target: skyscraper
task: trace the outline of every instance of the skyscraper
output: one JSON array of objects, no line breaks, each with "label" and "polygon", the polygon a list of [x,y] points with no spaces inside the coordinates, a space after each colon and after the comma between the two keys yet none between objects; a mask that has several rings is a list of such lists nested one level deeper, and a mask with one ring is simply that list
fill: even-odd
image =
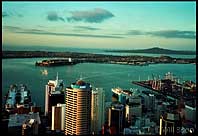
[{"label": "skyscraper", "polygon": [[126,121],[128,121],[128,123],[132,123],[133,118],[136,117],[141,117],[142,115],[142,108],[141,97],[137,96],[131,96],[129,99],[128,103],[126,104],[125,109],[126,110],[125,115]]},{"label": "skyscraper", "polygon": [[66,117],[65,124],[65,134],[68,135],[85,135],[90,134],[91,128],[90,129],[91,123],[91,91],[92,89],[90,84],[85,82],[81,80],[79,80],[75,83],[72,83],[71,86],[66,88],[66,110],[65,119]]},{"label": "skyscraper", "polygon": [[49,80],[48,84],[46,85],[45,96],[45,116],[48,116],[49,124],[50,126],[51,124],[51,118],[52,106],[56,106],[59,103],[64,104],[65,102],[65,94],[63,88],[64,90],[63,80],[59,80],[58,77],[58,72],[57,75],[56,80]]},{"label": "skyscraper", "polygon": [[91,109],[91,133],[94,134],[99,134],[99,130],[100,132],[102,128],[103,123],[104,125],[105,119],[105,115],[104,117],[105,111],[105,95],[103,89],[104,88],[95,88],[95,90],[94,88],[92,92]]},{"label": "skyscraper", "polygon": [[[108,123],[109,121],[110,130],[110,134],[121,134],[123,130],[121,129],[123,129],[124,119],[124,105],[115,103],[113,103],[111,107],[109,109],[109,119]],[[113,133],[111,133],[111,128],[114,128],[112,129]]]}]

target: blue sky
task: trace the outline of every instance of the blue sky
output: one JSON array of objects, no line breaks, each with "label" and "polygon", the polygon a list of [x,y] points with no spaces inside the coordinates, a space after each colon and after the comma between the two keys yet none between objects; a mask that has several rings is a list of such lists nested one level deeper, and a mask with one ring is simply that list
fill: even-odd
[{"label": "blue sky", "polygon": [[183,50],[196,50],[196,2],[3,2],[2,7],[2,28],[3,46],[10,45],[21,46],[33,46],[31,45],[72,47],[79,48],[100,48],[129,49],[158,47]]}]

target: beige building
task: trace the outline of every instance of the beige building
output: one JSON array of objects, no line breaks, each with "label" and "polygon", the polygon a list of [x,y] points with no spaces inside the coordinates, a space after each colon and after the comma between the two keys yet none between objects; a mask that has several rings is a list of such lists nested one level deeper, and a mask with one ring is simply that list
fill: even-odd
[{"label": "beige building", "polygon": [[81,80],[80,80],[75,83],[71,84],[71,87],[67,87],[66,90],[66,102],[65,127],[65,134],[68,135],[86,135],[91,133],[91,91],[92,89],[90,84],[85,82]]}]

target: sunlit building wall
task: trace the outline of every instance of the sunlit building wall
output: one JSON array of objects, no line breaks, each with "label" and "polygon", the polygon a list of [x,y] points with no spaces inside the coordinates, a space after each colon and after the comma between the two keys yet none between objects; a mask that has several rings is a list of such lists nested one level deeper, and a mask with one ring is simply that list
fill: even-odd
[{"label": "sunlit building wall", "polygon": [[87,135],[91,133],[91,91],[92,89],[90,84],[85,82],[81,80],[80,80],[75,83],[71,84],[71,87],[67,87],[66,90],[66,101],[65,126],[65,135]]}]

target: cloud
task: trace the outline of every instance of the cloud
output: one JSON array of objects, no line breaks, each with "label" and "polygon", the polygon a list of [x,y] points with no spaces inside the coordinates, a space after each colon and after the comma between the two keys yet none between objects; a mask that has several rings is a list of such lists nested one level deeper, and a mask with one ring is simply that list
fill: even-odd
[{"label": "cloud", "polygon": [[82,21],[92,23],[100,23],[107,19],[112,18],[110,17],[114,17],[114,15],[110,12],[104,9],[98,8],[96,8],[92,10],[80,11],[73,11],[71,12],[72,16],[67,18],[67,19],[69,22],[74,21]]},{"label": "cloud", "polygon": [[30,34],[44,35],[48,35],[61,36],[72,36],[81,37],[85,37],[100,38],[125,38],[121,36],[103,35],[99,35],[85,34],[67,33],[61,33],[49,32],[37,29],[26,29],[18,27],[10,26],[3,26],[3,29],[6,29],[15,33]]},{"label": "cloud", "polygon": [[148,32],[149,35],[161,37],[168,38],[180,38],[195,39],[196,37],[196,35],[194,31],[186,31],[172,30],[163,30],[165,31],[160,31]]},{"label": "cloud", "polygon": [[182,38],[191,39],[195,39],[196,37],[196,32],[194,31],[188,31],[172,30],[166,30],[156,31],[146,32],[138,30],[131,30],[125,35],[147,35],[156,37],[171,38]]},{"label": "cloud", "polygon": [[22,28],[14,26],[3,26],[3,29],[5,29],[9,31],[14,31],[12,32],[16,31],[19,31],[24,30]]},{"label": "cloud", "polygon": [[101,29],[87,26],[75,26],[75,28],[86,30],[94,30],[92,31],[97,30],[101,30]]},{"label": "cloud", "polygon": [[102,38],[123,38],[125,37],[118,36],[104,35],[98,35],[84,34],[80,34],[66,33],[61,33],[47,32],[37,32],[29,31],[31,32],[25,31],[27,32],[15,32],[18,33],[33,34],[43,35],[47,35],[62,36],[72,36],[83,37],[87,37]]},{"label": "cloud", "polygon": [[17,32],[15,33],[20,32],[45,32],[43,30],[35,29],[25,29],[20,27],[12,26],[3,26],[3,29],[5,29],[12,32]]},{"label": "cloud", "polygon": [[65,22],[64,18],[59,16],[58,15],[55,11],[50,11],[52,12],[48,12],[47,19],[47,20],[52,21],[57,21],[61,20],[61,21]]},{"label": "cloud", "polygon": [[2,12],[2,16],[3,18],[6,17],[23,17],[23,15],[19,13],[12,11],[14,12]]},{"label": "cloud", "polygon": [[131,30],[126,34],[131,35],[144,35],[145,33],[145,32],[138,30]]},{"label": "cloud", "polygon": [[5,18],[3,17],[8,17],[10,15],[6,12],[2,12],[2,17]]}]

